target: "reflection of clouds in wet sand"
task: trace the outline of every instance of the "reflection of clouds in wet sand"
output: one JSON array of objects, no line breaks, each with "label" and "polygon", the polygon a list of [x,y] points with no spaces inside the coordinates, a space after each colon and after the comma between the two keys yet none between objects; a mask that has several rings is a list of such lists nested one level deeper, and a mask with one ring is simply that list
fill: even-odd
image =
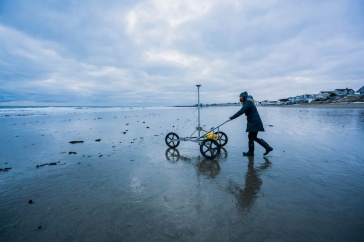
[{"label": "reflection of clouds in wet sand", "polygon": [[220,167],[219,163],[215,160],[213,160],[203,159],[203,160],[197,163],[196,166],[199,173],[200,174],[206,175],[209,177],[213,178],[217,175],[218,175],[220,171]]},{"label": "reflection of clouds in wet sand", "polygon": [[268,158],[264,157],[265,163],[258,167],[254,167],[254,157],[246,157],[249,159],[248,168],[247,172],[245,176],[245,187],[243,188],[238,184],[230,180],[228,187],[228,191],[237,199],[237,205],[238,211],[244,214],[249,213],[255,201],[260,190],[261,185],[263,183],[259,176],[262,171],[271,166],[271,164]]}]

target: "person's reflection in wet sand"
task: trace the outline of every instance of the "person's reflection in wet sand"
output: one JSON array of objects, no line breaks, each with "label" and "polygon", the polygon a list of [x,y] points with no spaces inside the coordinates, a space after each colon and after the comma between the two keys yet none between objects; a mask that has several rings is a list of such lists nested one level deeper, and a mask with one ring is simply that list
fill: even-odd
[{"label": "person's reflection in wet sand", "polygon": [[237,208],[240,213],[245,214],[249,213],[255,201],[260,190],[262,184],[262,180],[259,178],[260,172],[268,168],[271,164],[268,158],[264,157],[265,163],[258,167],[254,167],[254,156],[248,156],[249,163],[248,164],[248,168],[247,172],[245,176],[245,187],[243,188],[238,184],[232,181],[231,180],[228,187],[229,191],[237,200]]}]

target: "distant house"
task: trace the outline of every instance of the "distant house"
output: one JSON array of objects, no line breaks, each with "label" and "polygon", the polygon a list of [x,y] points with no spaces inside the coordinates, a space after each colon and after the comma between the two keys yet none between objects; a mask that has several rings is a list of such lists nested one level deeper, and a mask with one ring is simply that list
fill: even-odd
[{"label": "distant house", "polygon": [[288,98],[286,99],[281,99],[277,100],[277,105],[285,105],[289,104],[289,99]]},{"label": "distant house", "polygon": [[355,93],[356,92],[352,89],[345,88],[347,89],[336,89],[333,91],[337,96],[342,97],[350,95],[354,95]]},{"label": "distant house", "polygon": [[261,100],[261,105],[267,105],[269,101],[270,100],[263,100],[262,102]]},{"label": "distant house", "polygon": [[268,101],[267,105],[276,105],[277,103],[277,101]]},{"label": "distant house", "polygon": [[263,106],[268,105],[274,105],[278,102],[276,101],[263,100],[264,101],[262,101],[259,103]]},{"label": "distant house", "polygon": [[312,94],[312,100],[311,101],[317,100],[318,98],[318,94]]},{"label": "distant house", "polygon": [[295,97],[289,97],[288,100],[289,100],[289,104],[295,104],[296,102],[295,101]]},{"label": "distant house", "polygon": [[287,98],[289,99],[289,103],[292,104],[303,103],[305,99],[304,100],[304,95],[299,95],[299,96]]},{"label": "distant house", "polygon": [[357,93],[361,94],[359,95],[364,95],[364,86],[362,87],[358,90],[357,89]]},{"label": "distant house", "polygon": [[315,99],[325,99],[330,96],[331,93],[334,93],[331,91],[320,91],[318,95],[317,93],[317,98]]},{"label": "distant house", "polygon": [[311,101],[316,100],[318,95],[316,94],[304,94],[303,97],[303,102],[308,103],[313,102]]}]

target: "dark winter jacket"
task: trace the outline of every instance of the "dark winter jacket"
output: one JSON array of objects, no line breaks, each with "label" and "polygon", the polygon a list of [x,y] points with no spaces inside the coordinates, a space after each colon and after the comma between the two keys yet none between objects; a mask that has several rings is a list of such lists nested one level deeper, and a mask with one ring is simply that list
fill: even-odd
[{"label": "dark winter jacket", "polygon": [[247,127],[246,132],[253,132],[264,131],[263,123],[262,122],[259,114],[255,105],[254,104],[254,100],[249,98],[243,103],[243,106],[237,113],[230,117],[230,119],[234,119],[245,113],[247,117]]}]

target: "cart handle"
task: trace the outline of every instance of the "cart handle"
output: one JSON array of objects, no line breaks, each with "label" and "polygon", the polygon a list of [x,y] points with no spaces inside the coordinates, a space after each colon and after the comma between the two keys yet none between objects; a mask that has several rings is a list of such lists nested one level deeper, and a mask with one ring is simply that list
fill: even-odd
[{"label": "cart handle", "polygon": [[228,120],[214,128],[213,126],[210,130],[211,131],[213,131],[217,129],[221,126],[225,124],[230,121],[232,121],[230,119]]}]

